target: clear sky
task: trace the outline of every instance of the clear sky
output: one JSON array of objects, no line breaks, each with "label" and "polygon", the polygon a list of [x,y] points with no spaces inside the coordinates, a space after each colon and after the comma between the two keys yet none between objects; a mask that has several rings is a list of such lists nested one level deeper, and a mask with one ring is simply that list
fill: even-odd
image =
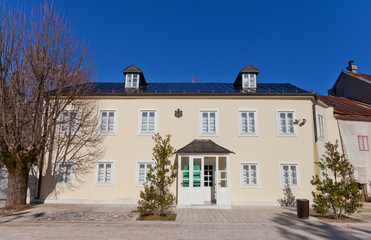
[{"label": "clear sky", "polygon": [[[132,63],[142,70],[147,82],[191,82],[193,76],[200,82],[233,82],[241,68],[250,63],[259,69],[258,82],[288,82],[309,91],[313,90],[325,95],[333,85],[342,70],[346,68],[348,60],[354,60],[359,72],[371,74],[371,1],[331,0],[294,0],[290,1],[280,0],[210,1],[142,0],[54,0],[54,8],[64,14],[68,19],[80,38],[88,42],[95,61],[96,81],[123,82],[122,70]],[[40,4],[45,0],[21,1],[26,8]],[[16,6],[17,0],[9,0],[6,2]]]}]

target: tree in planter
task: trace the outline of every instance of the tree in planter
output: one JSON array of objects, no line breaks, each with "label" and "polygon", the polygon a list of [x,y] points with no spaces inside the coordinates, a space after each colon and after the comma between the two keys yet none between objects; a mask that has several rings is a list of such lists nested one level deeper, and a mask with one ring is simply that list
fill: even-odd
[{"label": "tree in planter", "polygon": [[281,206],[286,207],[295,207],[296,205],[295,197],[293,193],[292,192],[291,188],[289,184],[287,184],[283,190],[284,192],[284,198],[278,199],[278,203],[279,202]]},{"label": "tree in planter", "polygon": [[171,135],[168,135],[164,138],[157,134],[152,138],[155,142],[155,146],[153,149],[153,154],[154,166],[152,167],[147,175],[147,181],[144,185],[144,191],[140,192],[140,199],[138,202],[138,210],[142,216],[152,215],[163,215],[170,210],[176,200],[174,195],[171,193],[169,188],[176,178],[177,174],[177,164],[169,165],[169,158],[174,154],[175,150],[170,144]]},{"label": "tree in planter", "polygon": [[352,175],[354,172],[354,168],[344,155],[341,155],[338,150],[338,141],[333,144],[331,142],[325,143],[326,152],[323,156],[318,164],[322,172],[322,181],[317,174],[312,179],[310,183],[316,187],[316,191],[312,191],[314,204],[313,206],[315,211],[325,217],[329,212],[336,219],[341,218],[345,214],[352,214],[363,205],[359,202],[361,199],[361,194],[359,193],[358,184],[352,179]]}]

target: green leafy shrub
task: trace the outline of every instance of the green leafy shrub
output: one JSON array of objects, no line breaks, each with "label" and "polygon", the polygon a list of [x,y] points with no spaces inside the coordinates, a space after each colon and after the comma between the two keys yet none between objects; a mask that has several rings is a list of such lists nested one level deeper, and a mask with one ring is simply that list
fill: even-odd
[{"label": "green leafy shrub", "polygon": [[316,187],[316,191],[312,191],[313,199],[314,203],[313,207],[316,212],[324,216],[330,213],[336,219],[341,218],[343,214],[352,214],[363,205],[360,203],[361,195],[359,192],[358,185],[352,178],[352,174],[354,173],[354,168],[350,162],[345,157],[338,152],[338,141],[336,141],[334,145],[331,142],[325,143],[326,152],[323,156],[318,164],[322,172],[322,179],[317,175],[312,177],[311,184]]}]

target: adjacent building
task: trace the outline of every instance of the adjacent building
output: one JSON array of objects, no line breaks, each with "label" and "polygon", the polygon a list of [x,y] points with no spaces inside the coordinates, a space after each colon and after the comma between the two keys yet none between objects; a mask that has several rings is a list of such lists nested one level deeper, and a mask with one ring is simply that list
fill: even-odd
[{"label": "adjacent building", "polygon": [[353,61],[349,61],[347,68],[341,72],[333,87],[329,91],[329,95],[333,96],[349,98],[350,99],[366,103],[371,104],[371,75],[357,72],[358,68]]},{"label": "adjacent building", "polygon": [[353,177],[360,185],[360,189],[362,192],[362,200],[369,200],[371,196],[371,153],[369,145],[369,139],[371,136],[371,105],[357,101],[341,97],[329,96],[320,96],[320,99],[333,106],[334,116],[337,122],[341,139],[342,152],[344,153],[346,158],[351,162],[355,169]]}]

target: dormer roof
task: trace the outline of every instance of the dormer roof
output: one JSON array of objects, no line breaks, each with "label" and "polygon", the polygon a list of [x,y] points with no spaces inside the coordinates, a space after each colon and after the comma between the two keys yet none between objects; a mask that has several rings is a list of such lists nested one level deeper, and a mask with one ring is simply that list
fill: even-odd
[{"label": "dormer roof", "polygon": [[129,73],[137,73],[139,74],[143,72],[137,67],[133,64],[129,66],[123,70],[123,72],[124,74]]},{"label": "dormer roof", "polygon": [[147,83],[144,77],[142,70],[137,67],[133,64],[132,64],[126,68],[122,71],[125,76],[127,75],[125,74],[139,74],[140,78],[139,79],[139,88],[145,88],[147,85]]},{"label": "dormer roof", "polygon": [[254,73],[258,74],[259,72],[259,70],[250,64],[248,64],[248,65],[241,69],[240,72],[241,73]]},{"label": "dormer roof", "polygon": [[259,71],[259,70],[250,64],[248,64],[248,65],[241,69],[233,84],[235,88],[240,89],[242,89],[242,74],[249,73],[255,74],[258,75]]}]

